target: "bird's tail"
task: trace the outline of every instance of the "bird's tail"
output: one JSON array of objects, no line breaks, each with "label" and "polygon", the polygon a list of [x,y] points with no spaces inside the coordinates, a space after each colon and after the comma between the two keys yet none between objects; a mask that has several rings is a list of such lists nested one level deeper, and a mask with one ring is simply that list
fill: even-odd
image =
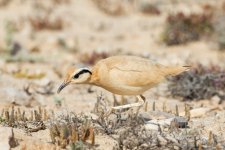
[{"label": "bird's tail", "polygon": [[167,75],[165,76],[174,76],[178,75],[183,72],[187,71],[192,67],[190,66],[176,66],[174,67],[167,67],[165,68],[165,72],[163,72]]}]

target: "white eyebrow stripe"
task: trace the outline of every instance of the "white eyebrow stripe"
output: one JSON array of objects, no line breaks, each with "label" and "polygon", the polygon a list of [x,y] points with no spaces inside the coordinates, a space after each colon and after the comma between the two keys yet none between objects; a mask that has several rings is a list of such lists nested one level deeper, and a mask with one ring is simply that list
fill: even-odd
[{"label": "white eyebrow stripe", "polygon": [[81,74],[87,73],[92,74],[92,72],[87,68],[82,68],[78,69],[77,71],[75,71],[73,76],[76,76],[77,74],[78,78]]},{"label": "white eyebrow stripe", "polygon": [[85,67],[77,69],[74,73],[74,75],[78,73],[83,70],[89,70],[89,68]]}]

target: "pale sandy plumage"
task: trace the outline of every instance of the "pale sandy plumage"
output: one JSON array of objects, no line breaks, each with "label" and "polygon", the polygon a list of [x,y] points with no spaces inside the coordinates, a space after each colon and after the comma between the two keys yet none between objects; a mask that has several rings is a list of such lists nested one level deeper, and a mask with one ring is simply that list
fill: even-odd
[{"label": "pale sandy plumage", "polygon": [[[68,70],[64,83],[60,87],[58,91],[59,92],[67,85],[70,83],[81,84],[92,84],[103,88],[115,94],[123,95],[141,95],[147,90],[151,88],[164,80],[168,76],[172,75],[177,75],[189,69],[189,66],[165,66],[154,62],[148,59],[143,58],[135,56],[114,56],[101,60],[91,69],[83,68],[77,68],[73,67]],[[78,78],[74,78],[75,75],[79,76]],[[139,100],[142,97],[138,96]],[[121,108],[123,107],[118,107]]]}]

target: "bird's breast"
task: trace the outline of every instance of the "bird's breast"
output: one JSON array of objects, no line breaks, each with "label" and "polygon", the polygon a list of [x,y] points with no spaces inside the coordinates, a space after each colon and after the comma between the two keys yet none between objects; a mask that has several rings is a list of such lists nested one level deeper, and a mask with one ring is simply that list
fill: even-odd
[{"label": "bird's breast", "polygon": [[143,87],[139,86],[141,87],[137,86],[130,86],[118,84],[113,84],[107,85],[101,84],[101,86],[99,86],[115,94],[122,95],[139,95],[143,93],[151,87],[145,87],[141,86]]}]

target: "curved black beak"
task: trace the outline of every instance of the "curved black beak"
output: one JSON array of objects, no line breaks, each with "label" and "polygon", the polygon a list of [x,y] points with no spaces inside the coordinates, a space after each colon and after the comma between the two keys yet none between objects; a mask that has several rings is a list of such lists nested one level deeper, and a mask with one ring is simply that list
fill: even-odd
[{"label": "curved black beak", "polygon": [[69,85],[70,82],[63,82],[59,87],[57,91],[58,95],[60,93],[62,89],[66,87],[68,85]]}]

